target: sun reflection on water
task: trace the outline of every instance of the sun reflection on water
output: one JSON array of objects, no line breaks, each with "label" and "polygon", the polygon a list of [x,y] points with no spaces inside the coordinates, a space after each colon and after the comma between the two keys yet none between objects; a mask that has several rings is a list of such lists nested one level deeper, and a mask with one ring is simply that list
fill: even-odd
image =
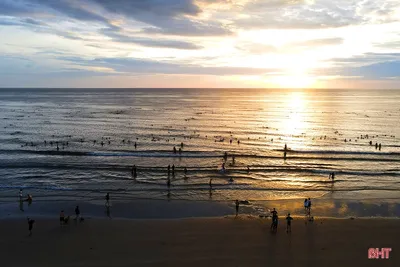
[{"label": "sun reflection on water", "polygon": [[306,131],[308,127],[308,123],[306,117],[307,101],[303,92],[292,92],[286,98],[283,102],[283,108],[282,112],[287,112],[286,116],[281,116],[286,118],[282,120],[282,133],[288,140],[292,140],[293,137],[299,136],[303,135]]}]

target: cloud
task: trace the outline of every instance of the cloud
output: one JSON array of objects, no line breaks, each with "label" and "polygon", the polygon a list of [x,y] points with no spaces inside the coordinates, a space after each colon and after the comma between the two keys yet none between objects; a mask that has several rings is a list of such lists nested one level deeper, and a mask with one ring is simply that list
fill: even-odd
[{"label": "cloud", "polygon": [[169,74],[184,74],[207,75],[266,75],[269,73],[279,71],[276,69],[252,68],[228,67],[205,67],[189,64],[181,64],[140,59],[128,58],[105,58],[85,59],[78,57],[58,57],[58,59],[75,64],[78,66],[97,67],[110,68],[119,73],[125,73],[129,75],[136,73]]},{"label": "cloud", "polygon": [[247,15],[247,17],[234,19],[234,23],[240,28],[253,29],[311,29],[334,28],[352,25],[357,25],[371,23],[385,23],[398,20],[395,12],[400,6],[400,2],[388,0],[383,3],[381,1],[361,0],[350,1],[346,0],[337,0],[333,1],[329,0],[310,1],[304,0],[275,0],[269,1],[258,0],[249,2],[242,7],[242,13]]},{"label": "cloud", "polygon": [[121,29],[117,27],[113,27],[111,28],[107,28],[100,31],[105,35],[111,38],[114,42],[127,43],[135,44],[143,46],[152,47],[170,48],[179,49],[189,49],[187,50],[201,49],[202,47],[189,42],[176,40],[172,40],[156,38],[136,37],[121,33]]},{"label": "cloud", "polygon": [[60,0],[55,1],[53,0],[31,0],[32,2],[49,8],[53,10],[63,14],[71,18],[76,19],[82,21],[87,21],[102,22],[108,24],[108,19],[101,15],[97,14],[85,7],[84,3],[88,4],[88,2],[82,1]]}]

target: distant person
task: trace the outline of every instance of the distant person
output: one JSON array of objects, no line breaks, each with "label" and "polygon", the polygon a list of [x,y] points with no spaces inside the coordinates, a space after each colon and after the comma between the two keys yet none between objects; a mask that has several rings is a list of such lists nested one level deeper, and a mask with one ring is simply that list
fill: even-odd
[{"label": "distant person", "polygon": [[175,155],[177,151],[175,145],[173,148],[173,152]]},{"label": "distant person", "polygon": [[381,144],[380,142],[378,146],[379,150],[380,152],[381,150]]},{"label": "distant person", "polygon": [[305,214],[308,215],[308,201],[307,197],[304,201],[304,204]]},{"label": "distant person", "polygon": [[184,145],[182,141],[181,143],[181,147],[183,150]]},{"label": "distant person", "polygon": [[184,167],[184,175],[188,174],[187,173],[187,169],[188,168]]},{"label": "distant person", "polygon": [[137,143],[135,141],[134,146],[136,150],[137,147]]},{"label": "distant person", "polygon": [[21,202],[23,199],[23,192],[21,188],[19,192],[19,198]]},{"label": "distant person", "polygon": [[29,236],[33,235],[32,234],[33,225],[35,222],[35,220],[31,219],[28,217],[27,218],[28,224]]},{"label": "distant person", "polygon": [[271,212],[272,216],[271,231],[275,232],[277,231],[278,223],[278,214],[275,208],[273,208],[273,210]]},{"label": "distant person", "polygon": [[27,193],[27,198],[28,199],[24,200],[28,202],[28,205],[31,205],[33,200],[32,195],[28,194]]},{"label": "distant person", "polygon": [[75,210],[75,214],[76,214],[75,220],[79,220],[78,219],[80,215],[80,211],[79,206],[76,206]]},{"label": "distant person", "polygon": [[225,161],[227,160],[228,156],[227,152],[225,152],[223,157]]},{"label": "distant person", "polygon": [[237,141],[238,145],[240,145],[240,140]]},{"label": "distant person", "polygon": [[64,210],[61,210],[60,215],[60,225],[63,225],[65,221],[65,217]]},{"label": "distant person", "polygon": [[312,205],[311,200],[312,199],[308,198],[308,207],[307,205],[308,210],[308,214],[311,215],[311,207]]},{"label": "distant person", "polygon": [[106,202],[105,203],[106,206],[110,206],[109,199],[110,201],[110,196],[108,192],[105,197]]},{"label": "distant person", "polygon": [[236,218],[238,216],[239,212],[239,207],[240,203],[239,200],[237,200],[235,201],[236,211]]},{"label": "distant person", "polygon": [[137,176],[137,169],[135,164],[133,167],[133,171],[132,169],[133,173],[133,177],[136,178]]},{"label": "distant person", "polygon": [[378,143],[375,144],[375,149],[379,148],[378,147]]},{"label": "distant person", "polygon": [[370,146],[372,146],[372,141],[369,142]]},{"label": "distant person", "polygon": [[286,231],[287,233],[291,232],[291,222],[293,219],[290,215],[290,213],[288,213],[287,218],[286,216],[287,226]]},{"label": "distant person", "polygon": [[212,188],[212,179],[210,179],[209,182],[209,187],[211,191]]},{"label": "distant person", "polygon": [[247,167],[247,173],[249,174],[250,173],[250,169],[248,165]]},{"label": "distant person", "polygon": [[221,172],[224,173],[225,173],[225,163],[223,162],[221,166]]},{"label": "distant person", "polygon": [[284,151],[287,151],[287,144],[285,143],[284,147]]},{"label": "distant person", "polygon": [[335,173],[333,171],[331,175],[332,182],[334,182],[335,177]]},{"label": "distant person", "polygon": [[174,176],[175,172],[175,167],[173,163],[172,168],[172,173]]}]

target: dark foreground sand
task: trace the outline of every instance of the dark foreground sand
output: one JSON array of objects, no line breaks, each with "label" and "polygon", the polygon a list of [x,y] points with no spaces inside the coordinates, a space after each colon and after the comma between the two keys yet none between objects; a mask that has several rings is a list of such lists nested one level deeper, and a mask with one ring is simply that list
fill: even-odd
[{"label": "dark foreground sand", "polygon": [[[380,219],[343,219],[317,220],[312,224],[305,225],[303,218],[296,218],[292,227],[292,234],[286,234],[283,220],[281,220],[277,234],[270,234],[269,229],[270,220],[242,217],[236,219],[226,218],[163,220],[120,220],[92,219],[76,224],[72,221],[69,226],[60,228],[57,220],[36,219],[32,237],[28,237],[28,223],[24,220],[0,220],[0,266],[166,266],[200,266],[204,267],[219,266],[322,266],[400,266],[400,220]],[[391,247],[392,251],[388,260],[367,260],[368,247]]]}]

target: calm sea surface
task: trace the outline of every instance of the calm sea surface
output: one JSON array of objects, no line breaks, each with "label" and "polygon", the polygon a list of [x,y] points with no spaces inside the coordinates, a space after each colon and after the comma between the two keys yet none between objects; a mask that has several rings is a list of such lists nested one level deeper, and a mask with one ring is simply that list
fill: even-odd
[{"label": "calm sea surface", "polygon": [[[20,187],[37,197],[49,200],[70,199],[102,199],[106,192],[111,192],[113,199],[134,199],[141,198],[166,199],[168,195],[167,178],[167,165],[175,165],[175,176],[171,175],[170,198],[196,200],[212,199],[221,201],[234,199],[263,200],[301,198],[305,196],[338,199],[400,199],[400,90],[225,90],[209,89],[203,90],[153,89],[123,90],[119,89],[97,90],[67,90],[1,89],[0,94],[0,201],[15,201]],[[220,172],[224,151],[228,154],[225,173]],[[138,169],[137,179],[132,178],[131,169],[134,164]],[[331,183],[327,176],[335,171],[335,183]],[[286,142],[288,150],[285,161],[282,150]],[[182,152],[173,153],[173,147],[180,148],[183,142]],[[212,179],[213,189],[211,197],[209,190],[209,179]],[[375,148],[376,143],[381,144],[381,150]],[[186,177],[182,170],[187,167]]]}]

